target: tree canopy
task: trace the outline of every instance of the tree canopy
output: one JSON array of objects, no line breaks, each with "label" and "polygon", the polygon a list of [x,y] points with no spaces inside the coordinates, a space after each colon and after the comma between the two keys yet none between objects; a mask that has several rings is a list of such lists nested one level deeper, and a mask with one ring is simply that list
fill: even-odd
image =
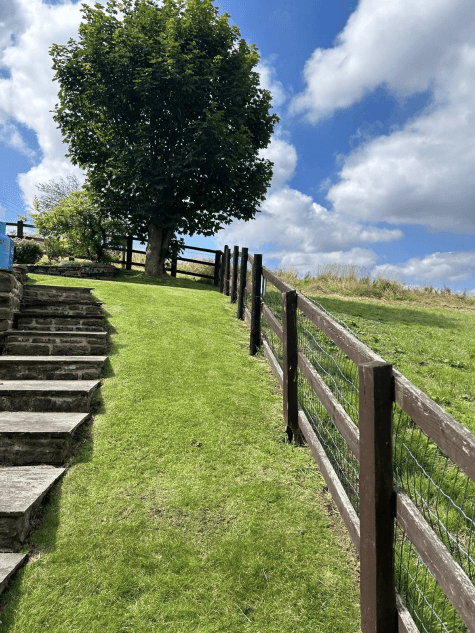
[{"label": "tree canopy", "polygon": [[259,87],[259,74],[253,70],[260,58],[255,45],[248,46],[237,27],[228,24],[229,14],[219,15],[211,0],[164,0],[162,7],[154,0],[110,0],[107,5],[82,6],[83,20],[79,28],[79,42],[70,39],[66,45],[53,45],[50,52],[60,89],[54,117],[69,147],[68,157],[87,171],[86,185],[104,210],[121,218],[135,236],[148,236],[146,274],[163,274],[163,257],[175,233],[212,235],[235,219],[249,220],[255,216],[272,178],[272,162],[258,157],[259,151],[268,146],[278,116],[270,113],[272,95]]},{"label": "tree canopy", "polygon": [[45,194],[39,198],[35,197],[33,205],[34,211],[29,213],[34,220],[37,231],[46,238],[44,246],[47,254],[50,259],[67,254],[86,258],[97,261],[108,261],[107,249],[121,248],[121,239],[125,232],[125,228],[118,218],[109,216],[94,200],[90,193],[81,188],[78,180],[75,176],[69,175],[66,183],[61,177],[60,182],[52,180],[46,183],[42,183],[36,187]]}]

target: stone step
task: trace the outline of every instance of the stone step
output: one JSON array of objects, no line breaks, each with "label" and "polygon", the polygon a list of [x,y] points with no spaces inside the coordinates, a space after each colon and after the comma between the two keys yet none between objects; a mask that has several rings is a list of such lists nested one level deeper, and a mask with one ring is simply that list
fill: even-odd
[{"label": "stone step", "polygon": [[28,561],[28,554],[8,553],[0,553],[0,595],[6,588],[11,578],[16,571]]},{"label": "stone step", "polygon": [[108,345],[108,332],[59,332],[37,331],[10,331],[5,332],[5,342],[4,353],[11,355],[19,354],[38,355],[102,355],[106,353]]},{"label": "stone step", "polygon": [[0,355],[0,380],[89,380],[99,378],[107,356],[36,356]]},{"label": "stone step", "polygon": [[49,292],[58,294],[65,293],[72,293],[70,294],[79,293],[90,294],[90,291],[96,289],[93,287],[85,287],[67,286],[35,284],[28,283],[23,286],[24,293],[30,294],[38,291],[45,292]]},{"label": "stone step", "polygon": [[0,411],[10,411],[15,412],[24,411],[47,412],[89,412],[94,393],[100,386],[100,380],[14,380],[2,380],[0,384]]},{"label": "stone step", "polygon": [[65,305],[74,303],[75,304],[93,304],[99,301],[91,295],[82,294],[80,295],[57,295],[53,297],[39,293],[36,295],[22,296],[22,306],[49,305]]},{"label": "stone step", "polygon": [[36,464],[48,464],[58,466],[65,464],[70,454],[72,437],[79,427],[91,417],[91,413],[19,412],[11,412],[5,411],[0,413],[0,465],[5,466],[18,466]]},{"label": "stone step", "polygon": [[56,468],[49,466],[23,466],[21,467],[12,467],[0,468],[0,551],[7,552],[18,551],[26,539],[31,528],[32,521],[43,499],[54,484],[65,472],[65,468]]},{"label": "stone step", "polygon": [[63,303],[53,304],[47,303],[42,305],[38,304],[32,305],[26,305],[23,301],[20,305],[20,316],[26,316],[31,315],[48,317],[57,316],[92,317],[100,317],[103,313],[101,308],[102,302],[95,301],[86,303]]},{"label": "stone step", "polygon": [[22,301],[27,305],[43,304],[48,303],[54,304],[63,303],[87,303],[96,302],[97,300],[91,293],[89,289],[47,286],[32,285],[34,286],[24,286]]},{"label": "stone step", "polygon": [[105,331],[105,319],[104,315],[97,317],[69,317],[57,315],[51,317],[47,317],[43,315],[27,315],[16,314],[14,322],[14,328],[31,331],[53,331],[57,332],[68,331],[96,331],[101,332]]}]

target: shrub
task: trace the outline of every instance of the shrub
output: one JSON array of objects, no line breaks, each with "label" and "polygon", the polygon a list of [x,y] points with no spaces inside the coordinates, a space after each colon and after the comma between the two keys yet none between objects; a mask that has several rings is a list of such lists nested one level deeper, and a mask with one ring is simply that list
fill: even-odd
[{"label": "shrub", "polygon": [[14,253],[13,262],[19,264],[35,264],[41,259],[43,252],[40,246],[35,242],[24,239],[14,239]]},{"label": "shrub", "polygon": [[67,254],[67,247],[64,241],[60,238],[54,236],[50,236],[44,240],[44,251],[50,263],[54,260],[58,260],[59,259]]}]

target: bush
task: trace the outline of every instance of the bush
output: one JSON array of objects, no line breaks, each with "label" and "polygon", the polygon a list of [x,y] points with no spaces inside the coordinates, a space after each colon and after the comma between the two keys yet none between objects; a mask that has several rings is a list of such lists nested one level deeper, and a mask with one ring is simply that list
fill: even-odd
[{"label": "bush", "polygon": [[19,264],[35,264],[41,259],[43,252],[38,243],[24,239],[14,239],[14,253],[13,262]]},{"label": "bush", "polygon": [[44,251],[50,263],[54,260],[57,260],[66,255],[67,247],[64,240],[54,236],[50,236],[44,240]]}]

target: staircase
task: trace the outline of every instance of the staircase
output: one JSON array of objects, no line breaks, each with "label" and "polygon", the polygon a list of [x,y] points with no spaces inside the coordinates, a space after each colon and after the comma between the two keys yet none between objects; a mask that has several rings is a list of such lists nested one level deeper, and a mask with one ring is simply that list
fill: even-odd
[{"label": "staircase", "polygon": [[42,501],[53,486],[64,475],[71,450],[74,433],[90,418],[92,399],[100,384],[99,377],[107,357],[108,336],[101,307],[103,303],[94,300],[89,288],[24,285],[20,313],[15,314],[14,329],[5,332],[4,347],[0,360],[0,593],[4,590],[11,576],[29,557],[25,554],[18,554],[28,535],[34,518]]}]

